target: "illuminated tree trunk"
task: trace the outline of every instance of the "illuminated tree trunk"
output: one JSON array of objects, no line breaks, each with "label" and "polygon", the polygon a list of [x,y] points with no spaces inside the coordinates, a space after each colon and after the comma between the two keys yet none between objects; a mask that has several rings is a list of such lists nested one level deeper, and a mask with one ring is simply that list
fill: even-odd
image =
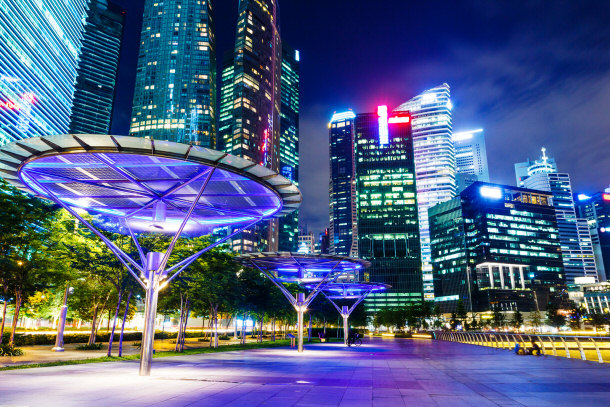
[{"label": "illuminated tree trunk", "polygon": [[14,339],[15,333],[17,326],[21,304],[22,299],[21,298],[22,294],[20,290],[15,291],[15,309],[12,323],[10,340],[9,341],[9,346],[14,346]]},{"label": "illuminated tree trunk", "polygon": [[108,349],[107,356],[111,356],[112,350],[113,342],[116,326],[117,321],[123,292],[122,290],[119,290],[118,297],[117,306],[116,308],[112,326],[112,330],[109,339]]},{"label": "illuminated tree trunk", "polygon": [[128,313],[130,301],[130,299],[132,295],[132,291],[130,291],[128,296],[124,314],[121,327],[121,332],[119,342],[119,347],[118,356],[120,357],[122,356],[122,352],[123,338],[125,324]]},{"label": "illuminated tree trunk", "polygon": [[8,289],[6,285],[5,284],[4,291],[4,303],[3,308],[2,321],[0,327],[0,344],[2,344],[4,332],[6,317],[8,298],[7,300],[8,294]]}]

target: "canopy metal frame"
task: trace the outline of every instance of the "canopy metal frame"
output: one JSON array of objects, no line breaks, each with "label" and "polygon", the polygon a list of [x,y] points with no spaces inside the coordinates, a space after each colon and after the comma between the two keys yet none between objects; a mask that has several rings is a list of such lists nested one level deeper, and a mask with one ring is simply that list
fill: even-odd
[{"label": "canopy metal frame", "polygon": [[[156,150],[154,141],[130,137],[95,135],[63,135],[28,139],[6,145],[0,149],[0,171],[5,179],[18,188],[36,194],[42,193],[48,199],[67,211],[101,240],[125,267],[146,293],[140,365],[140,376],[149,376],[151,371],[158,293],[198,258],[205,253],[266,218],[286,214],[297,208],[301,201],[301,195],[297,188],[288,180],[269,169],[228,154],[176,143],[164,142]],[[225,172],[248,178],[251,182],[264,186],[267,193],[280,197],[280,202],[273,212],[267,211],[268,207],[258,206],[252,202],[251,207],[260,210],[244,211],[213,208],[220,213],[232,213],[248,216],[239,223],[229,223],[233,228],[227,235],[211,243],[204,248],[173,265],[167,266],[178,239],[182,236],[189,221],[195,221],[193,215],[214,174],[220,168]],[[75,209],[72,198],[62,197],[47,186],[54,182],[65,182],[85,184],[95,183],[99,187],[150,199],[140,207],[122,216],[115,216],[127,230],[137,250],[137,259],[130,256],[102,233],[103,228],[94,226]],[[128,171],[117,166],[102,153],[129,154],[133,156],[164,157],[205,165],[209,167],[187,179],[171,178],[177,183],[165,191],[159,192],[146,185],[147,180],[139,179]],[[163,202],[174,207],[183,216],[175,233],[168,235],[172,237],[166,251],[145,253],[127,219],[153,206],[158,202]],[[70,178],[56,174],[39,172],[34,168],[28,168],[27,164],[42,157],[67,155],[79,152],[110,169],[121,176],[123,180],[98,180]],[[205,177],[192,202],[188,202],[188,208],[181,208],[165,198]],[[126,181],[135,188],[114,185]],[[245,191],[238,189],[236,196],[248,196]],[[188,157],[190,152],[200,154],[192,160]],[[204,154],[216,160],[199,158]],[[176,152],[186,150],[185,156]],[[96,194],[95,199],[105,199]],[[241,168],[235,167],[234,163],[239,163]],[[115,194],[106,198],[116,198]]]},{"label": "canopy metal frame", "polygon": [[[338,294],[327,294],[326,291],[332,292],[332,283],[327,285],[321,289],[321,291],[325,298],[331,303],[341,316],[343,318],[344,344],[349,347],[349,318],[358,305],[368,297],[372,292],[385,290],[391,286],[375,283],[369,283],[355,282],[353,283],[341,283],[337,284],[342,286],[342,291]],[[350,306],[345,305],[341,307],[337,304],[335,300],[340,299],[355,299],[357,300]],[[354,288],[358,289],[361,292],[358,294],[353,294]],[[348,288],[351,284],[352,288]]]},{"label": "canopy metal frame", "polygon": [[[294,253],[281,252],[283,253],[255,253],[241,256],[239,260],[242,264],[249,266],[258,270],[272,282],[281,292],[296,311],[298,328],[297,337],[297,352],[304,352],[303,326],[304,314],[309,306],[326,285],[333,283],[344,274],[364,267],[368,267],[369,263],[363,260],[340,256],[320,255],[305,255]],[[286,288],[283,283],[301,283],[305,273],[317,274],[316,282],[309,285],[310,293],[306,296],[301,291],[295,295]],[[296,273],[291,275],[282,277],[279,268],[291,266],[296,267]],[[314,259],[316,264],[311,264]],[[319,268],[325,266],[324,270]]]}]

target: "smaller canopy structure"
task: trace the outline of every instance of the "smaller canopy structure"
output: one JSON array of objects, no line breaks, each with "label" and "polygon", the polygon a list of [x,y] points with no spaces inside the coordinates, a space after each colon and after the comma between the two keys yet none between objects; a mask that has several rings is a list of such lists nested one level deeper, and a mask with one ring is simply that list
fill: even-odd
[{"label": "smaller canopy structure", "polygon": [[[354,282],[345,281],[347,282],[336,282],[327,284],[319,289],[322,293],[332,304],[343,318],[344,336],[344,343],[348,345],[349,322],[348,324],[349,317],[359,304],[372,292],[381,291],[391,288],[389,285],[380,283],[352,281]],[[340,308],[337,304],[336,300],[348,300],[355,299],[356,301],[350,306],[344,305]],[[315,285],[309,284],[305,287],[311,289],[315,289]]]},{"label": "smaller canopy structure", "polygon": [[[352,279],[359,274],[360,270],[370,266],[369,262],[360,259],[341,256],[327,255],[304,254],[287,252],[268,252],[266,253],[250,253],[237,257],[236,261],[245,266],[258,269],[278,287],[297,312],[298,316],[298,352],[303,352],[303,315],[322,287],[337,280],[339,277]],[[302,293],[298,293],[296,297],[281,283],[310,284],[311,291],[307,297]]]}]

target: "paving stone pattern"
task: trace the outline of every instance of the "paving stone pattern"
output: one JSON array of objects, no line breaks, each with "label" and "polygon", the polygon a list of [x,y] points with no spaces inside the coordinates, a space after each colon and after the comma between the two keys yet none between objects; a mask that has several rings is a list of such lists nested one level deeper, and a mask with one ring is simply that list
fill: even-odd
[{"label": "paving stone pattern", "polygon": [[346,349],[338,343],[308,345],[303,355],[289,348],[266,349],[154,359],[152,377],[139,378],[137,361],[42,368],[0,372],[0,406],[235,406],[239,407],[256,406],[458,406],[554,406],[607,406],[610,402],[610,366],[573,359],[546,357],[519,356],[507,351],[449,342],[384,338],[365,339],[363,347]]}]

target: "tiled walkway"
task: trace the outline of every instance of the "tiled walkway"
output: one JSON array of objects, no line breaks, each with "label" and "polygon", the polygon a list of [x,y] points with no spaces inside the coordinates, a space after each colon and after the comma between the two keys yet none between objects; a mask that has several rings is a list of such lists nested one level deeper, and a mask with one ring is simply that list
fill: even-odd
[{"label": "tiled walkway", "polygon": [[0,372],[0,405],[23,406],[108,406],[112,405],[147,406],[314,406],[485,406],[607,406],[610,402],[610,366],[564,358],[521,356],[505,351],[462,344],[424,340],[385,339],[366,339],[363,347],[346,349],[337,344],[308,345],[303,355],[289,349],[258,350],[155,359],[152,378],[137,377],[138,361],[69,366]]}]

